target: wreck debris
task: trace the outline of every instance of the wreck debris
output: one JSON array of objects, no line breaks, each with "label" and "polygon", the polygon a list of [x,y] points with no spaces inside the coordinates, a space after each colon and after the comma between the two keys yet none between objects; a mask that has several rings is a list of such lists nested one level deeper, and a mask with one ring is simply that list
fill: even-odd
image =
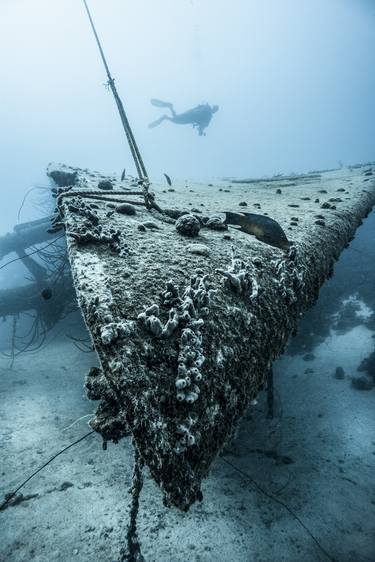
[{"label": "wreck debris", "polygon": [[0,237],[0,259],[4,258],[9,253],[17,251],[21,249],[24,250],[32,246],[55,238],[55,234],[49,230],[52,225],[52,221],[53,217],[45,217],[47,218],[40,219],[26,223],[20,224],[15,226],[12,233],[6,234]]},{"label": "wreck debris", "polygon": [[[16,225],[11,233],[0,238],[0,260],[13,251],[18,257],[10,260],[0,266],[0,270],[17,261],[25,267],[31,276],[26,284],[19,286],[0,290],[0,315],[4,320],[8,317],[13,316],[13,325],[10,356],[12,365],[16,356],[25,351],[37,350],[43,345],[48,333],[64,316],[77,309],[75,301],[75,296],[68,264],[65,243],[60,241],[65,235],[56,236],[54,229],[57,219],[57,215],[30,222]],[[32,317],[31,326],[26,336],[17,334],[19,314],[26,314]]]}]

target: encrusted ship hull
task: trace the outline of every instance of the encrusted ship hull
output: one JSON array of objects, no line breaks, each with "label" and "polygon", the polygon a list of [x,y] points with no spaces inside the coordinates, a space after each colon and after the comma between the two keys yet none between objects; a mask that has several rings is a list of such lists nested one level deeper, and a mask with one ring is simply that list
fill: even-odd
[{"label": "encrusted ship hull", "polygon": [[[259,181],[244,181],[234,185],[227,181],[204,184],[177,185],[170,188],[155,187],[158,205],[176,209],[164,215],[144,208],[135,179],[105,178],[96,173],[60,166],[50,166],[49,174],[59,186],[57,199],[66,235],[75,288],[79,304],[99,358],[101,368],[92,370],[86,382],[89,397],[101,401],[92,425],[107,440],[117,440],[132,434],[137,449],[163,493],[165,503],[185,510],[201,496],[201,484],[215,458],[234,433],[247,407],[264,385],[272,361],[283,352],[289,337],[296,331],[300,317],[314,303],[323,282],[332,275],[334,263],[375,203],[375,186],[371,167]],[[266,214],[279,222],[292,243],[287,251],[270,246],[240,231],[226,229],[217,213],[230,210],[240,212],[246,205],[251,212]],[[173,216],[179,217],[179,211],[188,210],[195,218],[182,219],[182,227],[177,230]]]}]

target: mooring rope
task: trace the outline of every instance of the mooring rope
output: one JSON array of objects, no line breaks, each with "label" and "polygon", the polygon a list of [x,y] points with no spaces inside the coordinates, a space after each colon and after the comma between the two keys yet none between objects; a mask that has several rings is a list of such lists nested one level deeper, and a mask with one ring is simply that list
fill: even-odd
[{"label": "mooring rope", "polygon": [[99,50],[106,72],[108,80],[108,85],[111,90],[115,100],[127,139],[133,158],[137,171],[139,179],[139,184],[142,190],[145,201],[145,204],[148,209],[152,207],[161,212],[160,207],[155,203],[153,194],[149,193],[150,181],[141,155],[128,120],[124,107],[115,85],[115,81],[111,74],[93,20],[86,0],[83,0],[84,4]]},{"label": "mooring rope", "polygon": [[127,544],[125,548],[121,549],[119,562],[144,562],[137,533],[137,517],[139,510],[139,503],[140,495],[143,485],[143,473],[144,461],[143,461],[135,443],[133,441],[134,451],[134,464],[131,489],[132,499],[129,517],[129,521],[126,539],[127,540]]}]

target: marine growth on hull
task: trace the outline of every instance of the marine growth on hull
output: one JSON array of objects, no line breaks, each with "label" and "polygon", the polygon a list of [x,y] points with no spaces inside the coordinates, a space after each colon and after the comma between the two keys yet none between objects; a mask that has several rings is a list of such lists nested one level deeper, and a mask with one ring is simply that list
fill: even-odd
[{"label": "marine growth on hull", "polygon": [[[202,210],[189,208],[186,188],[178,186],[172,197],[162,186],[154,186],[159,210],[146,208],[136,180],[126,177],[120,179],[59,165],[51,165],[47,174],[57,183],[57,226],[65,230],[75,291],[100,362],[100,368],[93,368],[85,379],[88,397],[101,402],[91,425],[107,441],[117,441],[131,434],[136,452],[135,484],[132,491],[140,492],[140,467],[146,465],[162,492],[164,503],[186,511],[197,499],[202,500],[201,484],[215,458],[233,435],[247,407],[265,385],[273,359],[282,353],[290,335],[296,333],[299,317],[315,302],[322,282],[332,275],[333,264],[375,202],[375,189],[366,180],[363,169],[316,174],[311,177],[286,177],[269,183],[244,180],[251,188],[246,204],[258,213],[241,213],[244,201],[225,210],[209,204]],[[274,221],[282,234],[270,236],[266,226]],[[252,218],[257,217],[256,230],[240,227]],[[208,195],[214,186],[201,184],[200,191]],[[240,224],[230,225],[226,218],[240,216]],[[226,181],[214,187],[222,191]],[[287,243],[274,243],[285,238]]]}]

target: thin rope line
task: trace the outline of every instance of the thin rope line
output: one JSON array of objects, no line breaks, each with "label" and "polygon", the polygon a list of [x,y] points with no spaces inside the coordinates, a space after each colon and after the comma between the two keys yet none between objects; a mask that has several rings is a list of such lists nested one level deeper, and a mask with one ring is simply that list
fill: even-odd
[{"label": "thin rope line", "polygon": [[63,449],[52,457],[45,463],[40,467],[33,473],[13,492],[6,494],[4,502],[0,506],[0,511],[5,509],[8,504],[13,497],[17,494],[19,490],[37,474],[43,469],[47,466],[55,459],[64,452],[85,439],[91,435],[95,432],[94,429],[80,438]]},{"label": "thin rope line", "polygon": [[227,464],[237,472],[247,479],[265,496],[274,501],[286,509],[292,516],[305,530],[316,544],[318,547],[331,562],[336,562],[334,558],[328,553],[299,517],[287,504],[282,501],[266,491],[247,473],[237,467],[229,461],[223,458],[220,459]]},{"label": "thin rope line", "polygon": [[58,240],[66,236],[63,234],[44,246],[20,257],[11,260],[7,262],[2,266],[1,265],[0,270],[4,268],[8,265],[15,262],[26,258],[41,251],[55,243]]}]

